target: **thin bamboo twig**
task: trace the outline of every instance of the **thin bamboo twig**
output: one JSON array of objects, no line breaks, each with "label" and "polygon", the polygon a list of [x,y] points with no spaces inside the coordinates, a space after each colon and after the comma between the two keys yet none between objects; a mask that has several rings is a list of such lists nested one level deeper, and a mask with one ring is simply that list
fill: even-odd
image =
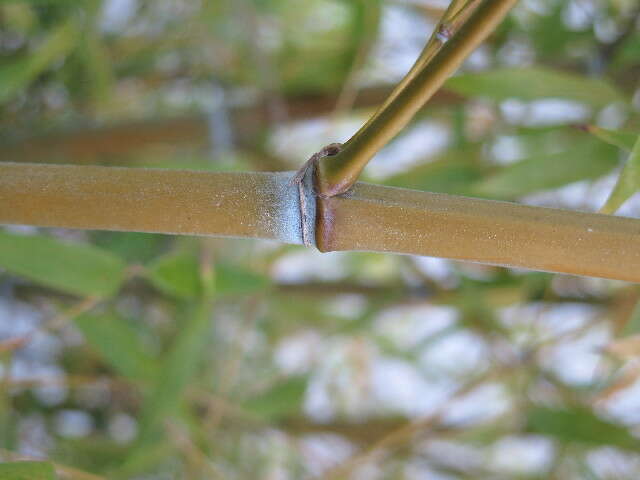
[{"label": "thin bamboo twig", "polygon": [[172,442],[182,453],[188,462],[194,465],[204,477],[205,473],[207,478],[220,479],[225,480],[227,477],[219,466],[202,451],[200,447],[194,443],[190,434],[174,422],[166,421],[165,426],[169,434],[168,436]]},{"label": "thin bamboo twig", "polygon": [[517,0],[486,0],[477,7],[457,33],[443,46],[424,66],[419,59],[417,73],[412,70],[409,74],[410,79],[398,94],[392,93],[392,101],[385,102],[382,109],[348,141],[337,155],[327,157],[318,163],[316,173],[316,186],[320,196],[329,197],[346,192],[356,181],[361,172],[372,157],[405,127],[423,105],[429,100],[466,58],[496,27]]},{"label": "thin bamboo twig", "polygon": [[323,480],[337,480],[343,478],[350,478],[351,474],[359,467],[368,463],[384,451],[394,448],[407,442],[418,434],[423,434],[443,421],[453,403],[463,398],[484,383],[497,377],[503,371],[499,369],[490,371],[460,386],[450,395],[448,399],[433,412],[423,417],[407,423],[396,429],[386,434],[381,438],[377,440],[363,452],[359,453],[333,469],[323,476]]},{"label": "thin bamboo twig", "polygon": [[[252,296],[248,302],[248,309],[232,342],[232,348],[223,363],[219,373],[219,385],[216,392],[217,396],[224,399],[229,397],[232,393],[237,381],[244,358],[246,354],[246,340],[248,335],[254,327],[258,314],[258,308],[261,300],[256,296]],[[225,408],[208,409],[203,419],[203,423],[210,438],[215,439],[219,427],[224,417],[225,412]]]},{"label": "thin bamboo twig", "polygon": [[[491,382],[504,379],[515,371],[519,371],[528,366],[528,360],[524,357],[522,361],[506,363],[498,363],[481,375],[461,385],[432,413],[424,417],[412,421],[385,435],[376,441],[365,450],[335,468],[324,476],[322,480],[336,480],[340,478],[347,478],[357,468],[373,460],[380,454],[398,447],[408,442],[418,434],[422,434],[440,424],[446,417],[454,401],[460,400],[478,388]],[[585,329],[594,328],[592,323],[567,332],[554,340],[561,340],[572,337],[577,333],[584,333]],[[538,353],[548,342],[543,342],[535,346],[533,353]]]},{"label": "thin bamboo twig", "polygon": [[[426,255],[498,265],[640,282],[640,219],[528,206],[359,183],[346,194],[318,201],[318,215],[322,220],[316,227],[317,246],[321,251],[358,250]],[[294,173],[216,173],[188,171],[0,163],[0,223],[60,227],[275,239],[284,242],[302,244],[298,191],[289,181]]]},{"label": "thin bamboo twig", "polygon": [[99,297],[90,296],[83,299],[66,310],[58,313],[50,319],[44,322],[28,333],[20,337],[10,339],[6,341],[0,342],[0,354],[8,351],[11,352],[24,348],[24,346],[31,342],[37,334],[43,331],[55,331],[60,329],[66,325],[76,317],[94,308],[100,301]]},{"label": "thin bamboo twig", "polygon": [[457,31],[467,18],[469,12],[473,11],[475,6],[477,6],[478,0],[452,0],[447,9],[439,20],[421,53],[409,71],[395,87],[384,102],[379,107],[374,114],[360,129],[355,135],[359,135],[367,131],[369,125],[385,111],[389,106],[407,86],[421,70],[425,68],[429,62],[439,50]]}]

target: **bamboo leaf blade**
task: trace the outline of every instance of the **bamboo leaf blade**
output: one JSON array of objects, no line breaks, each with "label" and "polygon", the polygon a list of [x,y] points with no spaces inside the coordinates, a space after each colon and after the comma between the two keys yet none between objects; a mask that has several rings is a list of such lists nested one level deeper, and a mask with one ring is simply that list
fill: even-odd
[{"label": "bamboo leaf blade", "polygon": [[75,318],[75,323],[82,333],[89,345],[95,349],[105,361],[121,374],[130,379],[145,382],[153,381],[157,377],[158,370],[154,359],[143,347],[139,339],[138,333],[126,320],[115,314],[109,312],[108,314],[96,315],[85,314]]},{"label": "bamboo leaf blade", "polygon": [[[198,262],[195,256],[185,252],[169,254],[159,258],[148,267],[147,277],[156,288],[166,294],[184,299],[195,298],[201,295],[204,290],[200,275]],[[230,295],[247,294],[267,288],[271,282],[267,277],[231,264],[221,263],[215,265],[215,273],[216,293],[222,295]]]},{"label": "bamboo leaf blade", "polygon": [[427,191],[463,195],[468,194],[471,186],[481,181],[485,175],[487,168],[481,165],[478,158],[477,151],[470,149],[459,151],[449,152],[427,163],[416,166],[408,171],[393,176],[385,180],[385,185]]},{"label": "bamboo leaf blade", "polygon": [[618,152],[614,147],[600,143],[586,142],[573,148],[557,153],[530,157],[501,168],[494,174],[471,187],[471,193],[476,195],[500,199],[513,199],[536,192],[558,188],[577,181],[596,179],[612,171],[618,164]]},{"label": "bamboo leaf blade", "polygon": [[173,253],[159,258],[150,265],[147,270],[147,277],[154,287],[168,295],[186,299],[198,297],[202,292],[202,288],[197,259],[194,256],[187,253]]},{"label": "bamboo leaf blade", "polygon": [[48,34],[37,49],[28,57],[19,59],[12,63],[0,69],[0,104],[7,102],[21,90],[26,87],[56,62],[65,57],[71,50],[77,37],[77,30],[74,22],[70,21],[61,25]]},{"label": "bamboo leaf blade", "polygon": [[13,274],[19,275],[45,286],[76,295],[106,297],[113,295],[120,287],[124,280],[126,264],[117,256],[93,246],[84,244],[64,242],[49,237],[34,235],[19,235],[0,231],[0,267]]},{"label": "bamboo leaf blade", "polygon": [[91,233],[90,239],[92,244],[112,253],[121,258],[128,263],[133,263],[135,264],[149,262],[160,254],[165,248],[166,244],[170,242],[171,238],[163,235],[131,232],[96,231]]},{"label": "bamboo leaf blade", "polygon": [[307,387],[308,381],[307,377],[293,377],[277,383],[273,387],[250,399],[245,402],[244,408],[250,412],[268,421],[276,421],[288,415],[298,414],[301,409]]},{"label": "bamboo leaf blade", "polygon": [[621,131],[602,128],[595,125],[587,125],[583,128],[595,137],[609,144],[624,150],[631,151],[636,143],[637,138],[637,134],[630,132]]},{"label": "bamboo leaf blade", "polygon": [[597,108],[605,106],[611,103],[624,100],[624,96],[618,90],[603,79],[594,79],[552,70],[545,68],[537,67],[533,68],[513,68],[497,69],[485,72],[464,74],[451,78],[446,82],[445,87],[461,95],[485,97],[497,101],[512,99],[519,99],[525,101],[531,101],[546,98],[560,98],[580,102]]},{"label": "bamboo leaf blade", "polygon": [[210,307],[208,301],[201,301],[198,305],[192,308],[177,336],[161,362],[159,375],[154,386],[148,394],[143,406],[141,414],[139,439],[137,448],[131,458],[135,458],[136,450],[143,451],[145,446],[151,438],[156,429],[160,427],[167,416],[171,416],[179,409],[185,389],[195,374],[199,365],[209,339],[207,334],[210,327]]},{"label": "bamboo leaf blade", "polygon": [[185,321],[165,355],[159,362],[157,375],[154,383],[146,394],[139,415],[139,427],[137,440],[123,464],[117,469],[118,475],[129,475],[158,462],[168,444],[164,441],[155,441],[155,436],[162,428],[165,421],[178,413],[181,407],[186,388],[192,380],[202,359],[209,338],[207,334],[210,327],[211,306],[209,300],[202,300],[189,309]]},{"label": "bamboo leaf blade", "polygon": [[72,79],[73,87],[78,91],[82,92],[88,99],[97,104],[108,105],[111,99],[113,87],[115,83],[115,76],[109,54],[99,35],[92,28],[87,31],[83,32],[82,39],[83,40],[77,51],[78,63],[81,63],[82,69],[76,77]]},{"label": "bamboo leaf blade", "polygon": [[550,436],[567,443],[580,443],[593,446],[614,446],[626,449],[637,450],[640,446],[640,441],[632,435],[625,426],[603,419],[595,415],[592,410],[582,407],[575,407],[568,409],[541,407],[535,407],[528,412],[527,419],[527,426],[529,431]]},{"label": "bamboo leaf blade", "polygon": [[633,195],[640,189],[640,136],[639,136],[631,153],[621,172],[615,185],[604,206],[601,209],[599,213],[612,214],[617,210]]},{"label": "bamboo leaf blade", "polygon": [[216,289],[218,294],[223,295],[246,295],[267,289],[271,283],[270,279],[266,276],[233,264],[225,263],[221,263],[216,266]]},{"label": "bamboo leaf blade", "polygon": [[10,462],[0,463],[0,478],[4,480],[55,480],[57,477],[52,463],[48,462],[30,461],[22,461],[18,462]]},{"label": "bamboo leaf blade", "polygon": [[104,38],[101,34],[100,20],[102,16],[102,6],[101,2],[88,3],[85,11],[86,17],[83,27],[79,33],[81,37],[81,42],[75,53],[80,69],[77,75],[73,75],[74,90],[78,90],[97,105],[108,106],[112,99],[111,97],[115,79],[114,67]]},{"label": "bamboo leaf blade", "polygon": [[626,337],[640,334],[640,302],[637,302],[628,320],[625,324],[621,332],[621,337]]}]

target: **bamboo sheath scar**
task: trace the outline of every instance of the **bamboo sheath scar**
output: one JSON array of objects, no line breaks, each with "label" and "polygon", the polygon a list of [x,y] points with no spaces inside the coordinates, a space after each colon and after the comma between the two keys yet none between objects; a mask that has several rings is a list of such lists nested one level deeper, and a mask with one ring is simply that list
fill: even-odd
[{"label": "bamboo sheath scar", "polygon": [[[315,235],[317,246],[321,251],[348,250],[387,252],[435,256],[498,265],[640,282],[640,219],[536,207],[357,183],[347,194],[317,200],[318,215]],[[96,229],[273,239],[289,243],[303,243],[298,186],[290,183],[293,173],[229,173],[81,166],[0,163],[0,223],[88,229]]]}]

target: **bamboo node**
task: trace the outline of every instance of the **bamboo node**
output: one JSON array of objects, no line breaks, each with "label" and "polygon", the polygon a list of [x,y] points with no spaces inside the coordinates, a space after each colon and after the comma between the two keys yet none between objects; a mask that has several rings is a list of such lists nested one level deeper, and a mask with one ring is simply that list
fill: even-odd
[{"label": "bamboo node", "polygon": [[342,143],[331,143],[312,155],[304,164],[293,176],[289,182],[290,185],[296,185],[298,190],[300,213],[300,225],[302,236],[302,241],[305,246],[314,246],[315,206],[309,204],[314,201],[313,182],[313,176],[317,162],[324,157],[336,155],[342,150]]}]

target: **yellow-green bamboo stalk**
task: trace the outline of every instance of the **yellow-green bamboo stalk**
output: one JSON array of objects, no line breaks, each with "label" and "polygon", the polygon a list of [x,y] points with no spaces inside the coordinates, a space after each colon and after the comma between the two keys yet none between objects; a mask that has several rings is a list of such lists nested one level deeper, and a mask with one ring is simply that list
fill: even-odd
[{"label": "yellow-green bamboo stalk", "polygon": [[439,21],[421,53],[411,68],[399,83],[395,87],[383,103],[378,108],[374,114],[356,134],[357,135],[361,134],[367,130],[367,126],[383,112],[396,98],[406,87],[419,71],[425,68],[431,59],[448,39],[457,32],[477,4],[479,0],[452,0],[442,17]]},{"label": "yellow-green bamboo stalk", "polygon": [[615,216],[521,205],[513,203],[485,200],[358,183],[346,194],[318,200],[316,243],[320,251],[336,251],[351,250],[404,253],[441,257],[504,266],[640,282],[640,220]]},{"label": "yellow-green bamboo stalk", "polygon": [[89,166],[0,163],[0,224],[23,224],[53,227],[148,232],[193,235],[208,235],[271,239],[289,243],[302,243],[298,191],[288,184],[292,173],[211,173],[207,172]]},{"label": "yellow-green bamboo stalk", "polygon": [[392,101],[385,102],[382,109],[351,138],[337,155],[326,157],[318,162],[316,174],[317,189],[320,195],[327,197],[346,192],[353,185],[368,162],[375,154],[406,126],[420,108],[429,100],[466,58],[497,26],[517,0],[485,0],[475,10],[456,34],[424,65],[419,60],[418,71],[412,70],[409,74],[409,79],[400,91],[392,94]]}]

